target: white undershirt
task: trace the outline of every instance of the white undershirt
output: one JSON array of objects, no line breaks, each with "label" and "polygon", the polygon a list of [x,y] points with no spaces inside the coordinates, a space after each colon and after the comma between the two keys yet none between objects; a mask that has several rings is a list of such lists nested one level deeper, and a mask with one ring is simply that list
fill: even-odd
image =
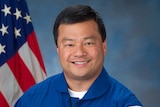
[{"label": "white undershirt", "polygon": [[127,106],[130,107],[143,107],[141,106]]},{"label": "white undershirt", "polygon": [[127,106],[130,107],[143,107],[141,106]]},{"label": "white undershirt", "polygon": [[85,95],[87,91],[84,91],[80,92],[74,91],[68,88],[68,91],[71,97],[82,99],[84,95]]}]

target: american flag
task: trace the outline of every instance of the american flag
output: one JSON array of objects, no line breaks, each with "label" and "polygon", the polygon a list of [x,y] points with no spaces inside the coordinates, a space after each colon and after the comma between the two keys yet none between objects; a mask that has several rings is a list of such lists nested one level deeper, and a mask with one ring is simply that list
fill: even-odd
[{"label": "american flag", "polygon": [[31,18],[28,11],[27,5],[25,0],[0,0],[1,13],[0,14],[0,107],[13,107],[13,106],[19,97],[30,87],[46,78],[46,73],[42,58],[40,52],[38,44],[36,38],[35,32],[33,31],[33,27],[31,22]]}]

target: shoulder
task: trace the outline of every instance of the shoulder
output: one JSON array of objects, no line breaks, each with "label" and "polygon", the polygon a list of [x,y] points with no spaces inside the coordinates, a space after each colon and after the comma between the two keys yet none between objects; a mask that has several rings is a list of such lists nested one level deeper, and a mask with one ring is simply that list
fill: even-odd
[{"label": "shoulder", "polygon": [[50,77],[49,77],[41,82],[32,86],[32,87],[25,92],[26,93],[36,93],[43,92],[43,93],[49,90],[50,90],[50,87],[53,91],[56,87],[55,87],[57,83],[57,80],[58,82],[61,77],[61,74],[58,74]]},{"label": "shoulder", "polygon": [[56,87],[59,81],[62,77],[62,73],[60,74],[59,74],[52,76],[33,86],[24,93],[18,100],[15,105],[15,107],[17,107],[22,106],[22,107],[27,105],[27,107],[30,107],[32,104],[32,107],[35,103],[35,105],[40,103],[37,103],[43,101],[47,98],[45,97],[50,97],[51,94],[53,94],[57,93],[57,87]]},{"label": "shoulder", "polygon": [[51,89],[52,91],[56,90],[56,85],[58,80],[59,82],[59,78],[60,79],[62,74],[59,74],[49,77],[41,82],[36,84],[31,87],[22,95],[20,99],[25,97],[28,96],[29,96],[40,93],[48,93]]},{"label": "shoulder", "polygon": [[110,94],[113,99],[121,105],[127,106],[130,105],[142,105],[138,99],[135,95],[134,93],[121,83],[115,79],[111,77],[109,77],[109,79],[111,83]]}]

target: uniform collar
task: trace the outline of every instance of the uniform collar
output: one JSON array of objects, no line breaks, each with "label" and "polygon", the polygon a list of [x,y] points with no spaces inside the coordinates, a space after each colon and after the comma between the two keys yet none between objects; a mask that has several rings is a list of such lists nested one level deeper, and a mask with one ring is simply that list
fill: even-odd
[{"label": "uniform collar", "polygon": [[97,79],[95,81],[91,86],[85,96],[82,98],[83,100],[96,98],[103,95],[108,89],[110,87],[109,76],[104,67],[103,67],[101,72]]},{"label": "uniform collar", "polygon": [[[101,72],[99,76],[98,77],[91,86],[86,94],[82,99],[83,100],[88,99],[92,99],[98,97],[102,95],[106,92],[110,85],[109,82],[109,76],[104,67],[103,67]],[[58,91],[66,93],[68,93],[68,86],[64,76],[64,75],[63,71],[58,78],[56,84],[57,82],[56,86]]]},{"label": "uniform collar", "polygon": [[58,78],[56,83],[56,87],[58,91],[68,93],[68,86],[64,76],[64,75],[63,71]]}]

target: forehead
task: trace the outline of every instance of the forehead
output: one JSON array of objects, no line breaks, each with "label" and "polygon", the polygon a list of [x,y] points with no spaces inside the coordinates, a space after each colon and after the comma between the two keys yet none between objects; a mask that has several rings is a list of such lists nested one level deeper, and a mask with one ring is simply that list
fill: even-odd
[{"label": "forehead", "polygon": [[96,35],[100,36],[100,34],[98,30],[98,27],[97,23],[93,20],[88,20],[90,21],[86,21],[73,24],[61,24],[59,27],[59,33],[58,37],[59,36],[58,38],[65,37],[75,37],[90,36],[96,36]]}]

